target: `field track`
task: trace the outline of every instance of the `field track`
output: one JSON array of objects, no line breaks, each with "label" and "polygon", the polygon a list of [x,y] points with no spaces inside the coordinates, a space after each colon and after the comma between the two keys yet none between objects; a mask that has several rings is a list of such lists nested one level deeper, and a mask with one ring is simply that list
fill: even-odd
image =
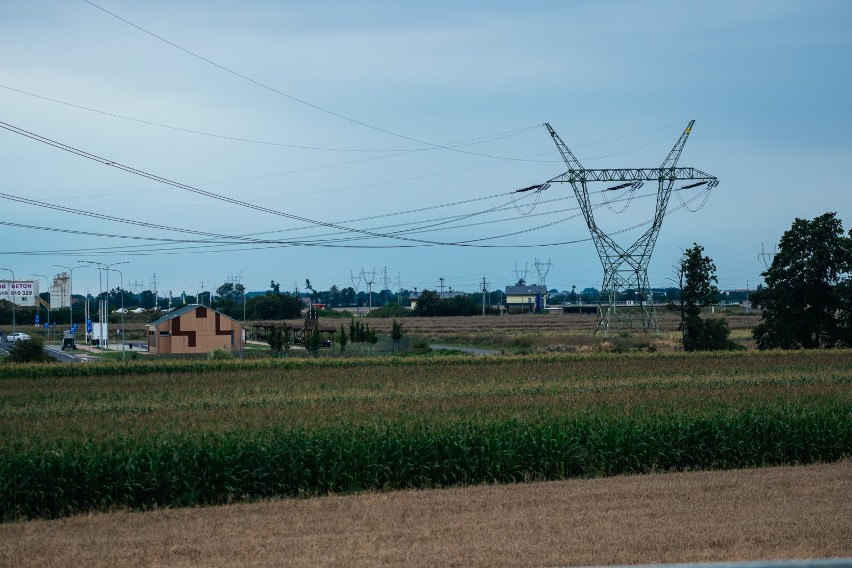
[{"label": "field track", "polygon": [[537,566],[807,558],[852,556],[852,460],[830,464],[728,471],[677,473],[499,486],[481,486],[443,490],[387,492],[140,513],[123,512],[0,525],[0,566],[262,566]]}]

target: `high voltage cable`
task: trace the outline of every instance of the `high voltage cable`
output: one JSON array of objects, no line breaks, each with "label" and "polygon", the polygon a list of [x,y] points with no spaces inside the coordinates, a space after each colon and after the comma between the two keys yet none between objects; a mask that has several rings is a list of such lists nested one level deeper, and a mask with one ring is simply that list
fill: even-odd
[{"label": "high voltage cable", "polygon": [[[283,216],[294,220],[361,235],[371,238],[385,238],[396,239],[431,245],[464,246],[457,243],[452,243],[408,238],[395,234],[377,233],[372,231],[348,227],[338,224],[318,221],[295,215],[270,209],[227,197],[218,195],[155,175],[84,151],[41,136],[27,131],[4,122],[0,122],[0,127],[15,133],[85,158],[137,175],[205,196],[221,200],[231,204],[238,205],[262,212]],[[53,206],[19,197],[1,193],[0,196],[13,200],[30,204],[36,204],[67,212],[73,212],[78,211],[60,206]],[[127,220],[126,222],[150,228],[169,230],[167,226],[160,226],[148,223]],[[105,220],[118,221],[120,218],[82,212],[80,214],[88,214]]]},{"label": "high voltage cable", "polygon": [[[521,245],[472,245],[476,248],[486,248],[490,249],[551,247],[577,244],[592,241],[591,237],[558,242]],[[105,256],[121,255],[134,256],[169,255],[186,254],[185,252],[175,252],[176,249],[151,250],[138,253],[128,253],[124,250],[110,251],[112,250],[95,249]],[[0,254],[15,254],[37,256],[49,254],[77,254],[82,249],[63,249],[65,250],[41,251],[21,251],[1,253]],[[288,245],[271,245],[257,246],[247,250],[244,245],[221,245],[225,246],[237,246],[241,248],[223,249],[212,251],[205,247],[208,252],[239,252],[280,248]],[[612,235],[617,235],[631,231],[652,223],[654,219],[649,219],[610,233]],[[347,245],[343,247],[339,245],[317,245],[326,248],[352,248],[363,249],[392,248],[385,246],[359,245]],[[416,248],[435,245],[393,245],[393,248]],[[678,206],[663,215],[667,216],[681,210],[684,206]],[[690,203],[702,196],[700,194],[685,201]],[[186,247],[187,250],[202,247]]]},{"label": "high voltage cable", "polygon": [[[417,242],[421,242],[416,239],[376,233],[317,220],[260,206],[225,196],[220,195],[178,182],[101,157],[22,129],[1,121],[0,127],[20,135],[73,154],[138,176],[169,185],[182,190],[194,193],[253,210],[302,222],[379,238],[389,238]],[[439,245],[454,245],[454,243],[430,242],[424,242],[422,244]]]},{"label": "high voltage cable", "polygon": [[218,134],[185,128],[127,116],[97,109],[29,92],[0,84],[0,88],[39,99],[111,117],[156,127],[192,134],[238,142],[296,149],[341,152],[370,152],[385,153],[390,152],[394,155],[437,149],[445,147],[452,148],[467,146],[500,140],[507,137],[539,128],[540,124],[514,130],[443,145],[437,147],[431,146],[410,149],[371,149],[316,147],[250,139],[235,136]]},{"label": "high voltage cable", "polygon": [[0,84],[0,88],[43,100],[94,113],[150,126],[186,133],[221,139],[232,141],[285,148],[321,151],[346,152],[394,152],[409,151],[409,149],[361,149],[320,147],[299,145],[250,139],[201,131],[169,125],[147,120],[130,117],[77,104],[29,92]]},{"label": "high voltage cable", "polygon": [[[54,232],[127,239],[158,241],[163,243],[190,244],[195,246],[188,246],[165,248],[148,248],[140,250],[141,247],[151,247],[155,245],[139,245],[105,248],[101,247],[89,249],[57,249],[41,251],[14,251],[0,252],[0,254],[30,255],[34,256],[50,254],[77,254],[83,251],[94,251],[107,255],[122,254],[136,256],[144,256],[154,254],[183,254],[187,251],[202,248],[210,252],[232,252],[258,250],[291,246],[306,246],[328,248],[350,248],[371,249],[394,248],[411,248],[431,245],[347,245],[331,244],[336,241],[325,242],[283,241],[260,240],[247,242],[243,241],[224,243],[220,241],[189,240],[131,236],[44,227],[7,222],[0,222],[3,225]],[[524,248],[565,245],[591,241],[590,237],[580,239],[551,243],[524,245],[470,245],[476,248]],[[704,196],[698,194],[685,201],[685,205],[679,206],[665,213],[667,215],[688,207],[686,205]],[[620,234],[648,224],[651,220],[646,221],[615,231],[610,234]],[[542,226],[522,231],[526,232],[547,227],[579,217],[578,214]],[[600,208],[604,204],[596,204],[593,208]],[[652,193],[638,197],[652,197]],[[239,247],[225,249],[221,247]]]},{"label": "high voltage cable", "polygon": [[89,0],[82,0],[93,7],[158,40],[223,71],[278,95],[326,114],[375,131],[437,149],[441,149],[473,155],[494,158],[499,157],[465,151],[454,147],[433,143],[398,133],[342,114],[320,106],[290,94],[224,66],[210,59],[177,44],[138,25],[112,12]]}]

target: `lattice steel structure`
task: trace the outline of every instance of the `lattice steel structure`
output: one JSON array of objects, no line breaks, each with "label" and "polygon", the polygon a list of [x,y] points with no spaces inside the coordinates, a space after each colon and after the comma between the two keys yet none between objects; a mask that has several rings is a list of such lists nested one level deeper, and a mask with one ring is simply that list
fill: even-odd
[{"label": "lattice steel structure", "polygon": [[[719,184],[717,178],[695,168],[676,166],[694,123],[694,119],[688,125],[660,167],[654,168],[585,169],[549,124],[545,124],[569,170],[541,185],[558,182],[571,184],[603,266],[604,274],[595,333],[602,328],[606,336],[614,320],[622,327],[634,327],[639,320],[644,331],[659,331],[650,289],[647,271],[675,181],[693,181],[681,189],[691,188],[706,185],[708,190]],[[630,246],[623,248],[597,226],[587,186],[591,182],[627,182],[613,189],[620,189],[636,182],[649,182],[658,181],[658,187],[655,214],[650,227]],[[619,294],[628,290],[636,290],[637,306],[620,310],[616,310],[616,299]]]}]

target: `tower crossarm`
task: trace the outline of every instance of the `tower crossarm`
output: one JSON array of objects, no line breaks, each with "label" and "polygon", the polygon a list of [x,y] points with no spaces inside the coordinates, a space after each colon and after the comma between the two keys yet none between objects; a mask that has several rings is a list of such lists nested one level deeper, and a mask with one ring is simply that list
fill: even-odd
[{"label": "tower crossarm", "polygon": [[549,180],[548,183],[606,182],[627,181],[662,181],[666,180],[677,181],[715,181],[716,177],[692,167],[676,167],[674,168],[628,168],[606,169],[570,169],[566,172]]}]

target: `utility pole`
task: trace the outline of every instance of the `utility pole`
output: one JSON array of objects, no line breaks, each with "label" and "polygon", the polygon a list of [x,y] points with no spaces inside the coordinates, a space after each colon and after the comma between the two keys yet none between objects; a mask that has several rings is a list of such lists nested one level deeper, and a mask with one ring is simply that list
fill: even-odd
[{"label": "utility pole", "polygon": [[482,315],[485,316],[486,310],[486,297],[488,285],[485,277],[483,277],[481,286],[482,294]]},{"label": "utility pole", "polygon": [[[50,292],[48,286],[48,291],[47,318],[48,328],[47,341],[50,341],[51,332],[50,319]],[[50,286],[49,285],[49,281],[47,275],[37,274],[33,273],[32,276],[42,277],[45,278],[46,285]],[[35,298],[37,310],[40,302],[40,295]]]},{"label": "utility pole", "polygon": [[[60,265],[54,265],[54,266],[67,269],[70,273],[69,288],[69,323],[72,328],[74,323],[73,320],[73,271],[78,268],[87,267],[86,265],[80,265],[71,267]],[[88,296],[86,300],[88,306]]]},{"label": "utility pole", "polygon": [[158,303],[158,287],[157,276],[154,272],[153,277],[151,282],[151,286],[154,297],[154,308],[155,310],[159,308]]},{"label": "utility pole", "polygon": [[12,333],[16,333],[16,313],[15,308],[16,304],[14,296],[12,293],[14,289],[16,278],[13,270],[8,268],[0,268],[2,270],[9,271],[12,275],[12,280],[10,284],[9,297],[11,301],[12,305]]},{"label": "utility pole", "polygon": [[398,291],[397,292],[397,303],[401,305],[401,298],[402,286],[400,274],[399,272],[397,276],[396,286]]},{"label": "utility pole", "polygon": [[440,282],[439,286],[439,290],[443,295],[444,289],[444,284],[445,280],[444,277],[439,277],[439,282]]},{"label": "utility pole", "polygon": [[102,350],[108,348],[109,341],[104,332],[104,323],[108,324],[109,304],[109,272],[112,266],[129,263],[129,261],[125,261],[108,264],[95,261],[88,261],[82,261],[84,262],[97,265],[99,272],[99,281],[101,288],[101,294],[103,294],[102,281],[101,277],[104,270],[107,272],[106,278],[107,290],[105,298],[102,300],[103,304],[99,306],[100,332],[99,345]]}]

